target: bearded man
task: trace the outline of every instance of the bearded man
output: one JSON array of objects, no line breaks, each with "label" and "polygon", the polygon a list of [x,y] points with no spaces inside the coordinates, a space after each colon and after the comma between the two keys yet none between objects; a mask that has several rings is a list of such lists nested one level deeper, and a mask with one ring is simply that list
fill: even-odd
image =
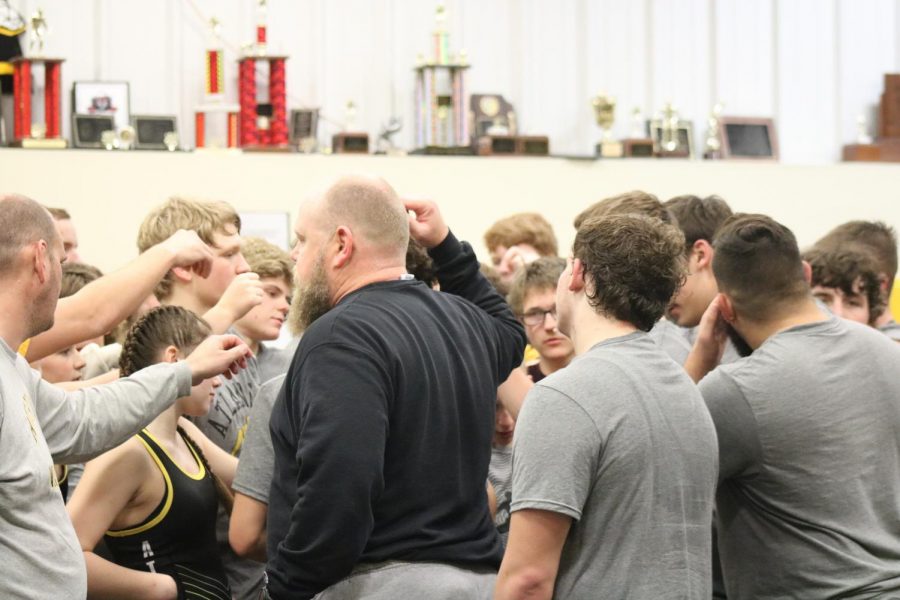
[{"label": "bearded man", "polygon": [[[489,512],[485,486],[491,449],[497,388],[519,363],[526,343],[523,329],[504,301],[481,274],[473,250],[451,234],[434,203],[402,200],[384,180],[348,176],[301,206],[295,229],[297,244],[293,250],[301,326],[307,326],[272,412],[270,428],[275,459],[268,518],[268,597],[279,599],[394,598],[490,598],[503,549]],[[430,252],[442,292],[437,292],[405,272],[405,257],[410,234]]]}]

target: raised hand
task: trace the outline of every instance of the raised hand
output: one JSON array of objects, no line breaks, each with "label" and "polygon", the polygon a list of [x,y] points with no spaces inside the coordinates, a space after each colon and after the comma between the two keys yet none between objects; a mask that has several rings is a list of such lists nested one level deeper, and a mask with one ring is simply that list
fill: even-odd
[{"label": "raised hand", "polygon": [[189,269],[201,277],[207,277],[211,271],[214,254],[207,244],[200,239],[196,232],[182,229],[177,231],[159,245],[169,251],[173,257],[172,267],[180,267]]},{"label": "raised hand", "polygon": [[238,337],[234,335],[216,335],[208,337],[184,360],[191,368],[193,385],[197,385],[204,380],[215,376],[222,375],[229,379],[247,366],[247,359],[253,355],[248,346]]},{"label": "raised hand", "polygon": [[444,241],[449,232],[449,228],[445,222],[436,203],[428,200],[421,200],[403,199],[406,210],[415,213],[409,216],[410,235],[427,249],[434,248]]},{"label": "raised hand", "polygon": [[231,318],[232,322],[239,320],[253,308],[261,303],[264,298],[264,291],[258,275],[252,272],[246,272],[237,275],[229,285],[216,305],[220,309]]}]

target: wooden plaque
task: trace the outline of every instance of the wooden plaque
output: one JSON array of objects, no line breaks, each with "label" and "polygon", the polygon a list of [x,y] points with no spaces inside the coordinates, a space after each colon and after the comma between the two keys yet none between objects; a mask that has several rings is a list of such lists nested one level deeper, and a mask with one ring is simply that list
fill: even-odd
[{"label": "wooden plaque", "polygon": [[722,143],[722,159],[778,160],[778,146],[776,133],[773,120],[769,118],[741,117],[723,117],[719,120]]},{"label": "wooden plaque", "polygon": [[332,151],[335,153],[348,153],[367,154],[369,151],[369,137],[367,133],[357,132],[343,132],[334,135],[332,139]]}]

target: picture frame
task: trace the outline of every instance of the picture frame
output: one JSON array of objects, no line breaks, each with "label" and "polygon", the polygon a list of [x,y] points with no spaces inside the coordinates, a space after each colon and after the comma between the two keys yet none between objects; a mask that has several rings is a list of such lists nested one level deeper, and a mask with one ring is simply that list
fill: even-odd
[{"label": "picture frame", "polygon": [[73,114],[89,115],[114,116],[115,130],[118,131],[130,124],[130,92],[129,83],[125,81],[77,81],[73,83],[72,98],[72,110]]},{"label": "picture frame", "polygon": [[109,130],[115,130],[115,121],[113,115],[73,114],[72,119],[72,125],[73,147],[78,148],[104,148],[101,138],[103,132]]},{"label": "picture frame", "polygon": [[777,134],[773,119],[760,117],[746,117],[724,116],[719,119],[720,129],[722,159],[763,160],[779,160],[779,153]]},{"label": "picture frame", "polygon": [[131,124],[135,131],[135,139],[134,148],[144,150],[169,150],[164,141],[166,134],[170,132],[177,133],[177,117],[173,115],[132,115]]},{"label": "picture frame", "polygon": [[304,143],[304,140],[317,138],[317,133],[319,114],[319,108],[311,108],[309,109],[294,109],[290,111],[289,130],[289,143],[295,146],[299,146]]},{"label": "picture frame", "polygon": [[693,130],[693,122],[689,120],[679,119],[677,127],[680,151],[672,152],[664,152],[661,148],[663,129],[662,119],[649,119],[647,123],[648,136],[653,140],[654,148],[654,152],[656,156],[669,157],[694,158],[695,154],[695,148]]}]

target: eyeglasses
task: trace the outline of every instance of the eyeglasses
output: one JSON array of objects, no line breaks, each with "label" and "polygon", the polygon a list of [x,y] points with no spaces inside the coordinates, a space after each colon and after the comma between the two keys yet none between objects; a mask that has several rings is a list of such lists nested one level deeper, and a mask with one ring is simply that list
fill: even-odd
[{"label": "eyeglasses", "polygon": [[545,322],[547,314],[548,315],[552,316],[555,321],[557,318],[557,312],[556,305],[550,309],[546,310],[539,308],[533,309],[519,316],[520,320],[527,326],[532,327],[542,326]]}]

